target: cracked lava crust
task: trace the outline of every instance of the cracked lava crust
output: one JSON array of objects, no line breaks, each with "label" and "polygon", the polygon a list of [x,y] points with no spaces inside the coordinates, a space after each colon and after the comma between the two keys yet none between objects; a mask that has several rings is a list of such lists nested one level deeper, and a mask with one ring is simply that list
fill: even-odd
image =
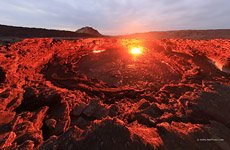
[{"label": "cracked lava crust", "polygon": [[[135,149],[139,150],[150,149],[230,149],[230,114],[230,80],[229,76],[230,40],[197,40],[165,39],[161,40],[143,39],[93,38],[73,40],[59,40],[45,38],[41,39],[26,39],[22,41],[6,45],[0,46],[0,149],[79,149],[83,150],[96,149],[109,149],[120,150]],[[204,142],[200,139],[212,139],[220,141]],[[130,48],[135,48],[136,54],[130,53]],[[139,51],[137,47],[141,47],[143,51]]]}]

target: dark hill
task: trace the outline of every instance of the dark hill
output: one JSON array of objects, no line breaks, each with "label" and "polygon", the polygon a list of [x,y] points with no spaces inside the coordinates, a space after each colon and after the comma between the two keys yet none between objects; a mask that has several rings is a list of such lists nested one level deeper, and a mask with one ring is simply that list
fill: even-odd
[{"label": "dark hill", "polygon": [[70,31],[58,30],[49,29],[37,28],[20,27],[4,25],[0,25],[0,37],[14,37],[23,38],[40,37],[91,37],[93,36],[86,33],[78,33]]},{"label": "dark hill", "polygon": [[99,36],[101,35],[97,30],[91,27],[84,27],[79,29],[75,32],[78,33],[83,33],[92,35]]}]

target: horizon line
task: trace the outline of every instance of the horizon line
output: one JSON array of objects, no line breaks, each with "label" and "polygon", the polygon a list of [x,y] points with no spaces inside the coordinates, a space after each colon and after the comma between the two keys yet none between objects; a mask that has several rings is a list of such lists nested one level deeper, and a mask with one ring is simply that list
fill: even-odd
[{"label": "horizon line", "polygon": [[142,34],[154,32],[170,32],[187,31],[206,31],[223,30],[230,30],[230,28],[194,28],[176,29],[159,30],[140,31],[129,33],[125,33],[119,34],[115,33],[109,34],[104,34],[102,33],[96,28],[95,27],[86,25],[79,28],[75,30],[70,30],[66,28],[67,29],[55,28],[56,27],[52,28],[42,27],[26,26],[14,25],[4,24],[0,24],[0,26],[4,26],[20,28],[37,29],[49,30],[58,31],[71,32],[75,32],[79,29],[85,27],[92,27],[92,28],[97,30],[97,31],[103,35],[107,35],[118,36],[127,35]]}]

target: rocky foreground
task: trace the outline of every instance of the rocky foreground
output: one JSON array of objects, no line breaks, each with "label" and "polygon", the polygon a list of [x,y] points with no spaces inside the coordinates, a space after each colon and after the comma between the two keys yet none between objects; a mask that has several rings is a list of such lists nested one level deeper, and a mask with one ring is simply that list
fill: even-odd
[{"label": "rocky foreground", "polygon": [[[229,150],[230,146],[230,79],[229,71],[230,65],[230,40],[186,40],[178,39],[156,40],[147,39],[143,40],[106,38],[97,38],[93,39],[67,40],[41,39],[28,39],[12,44],[0,46],[0,149],[64,149],[97,150],[101,149],[122,150],[169,149],[190,149]],[[128,52],[131,46],[144,46],[144,53],[140,56],[133,56]]]}]

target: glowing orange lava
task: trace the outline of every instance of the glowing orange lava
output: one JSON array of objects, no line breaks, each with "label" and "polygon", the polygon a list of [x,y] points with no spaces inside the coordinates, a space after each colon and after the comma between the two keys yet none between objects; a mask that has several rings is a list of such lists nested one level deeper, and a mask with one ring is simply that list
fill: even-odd
[{"label": "glowing orange lava", "polygon": [[94,50],[93,53],[100,53],[106,51],[103,49],[99,50]]},{"label": "glowing orange lava", "polygon": [[121,39],[120,41],[122,46],[126,49],[128,49],[128,51],[131,55],[136,56],[140,55],[144,53],[143,41],[139,39]]},{"label": "glowing orange lava", "polygon": [[133,47],[130,49],[130,53],[133,55],[139,55],[143,53],[143,47]]}]

